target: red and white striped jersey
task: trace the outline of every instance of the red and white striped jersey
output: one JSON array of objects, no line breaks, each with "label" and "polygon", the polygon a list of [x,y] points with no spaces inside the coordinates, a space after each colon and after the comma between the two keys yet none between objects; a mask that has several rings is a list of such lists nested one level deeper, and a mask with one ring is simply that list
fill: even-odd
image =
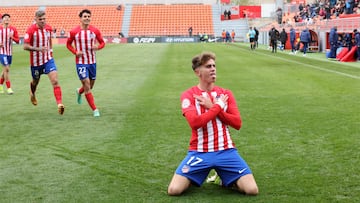
[{"label": "red and white striped jersey", "polygon": [[[0,47],[0,54],[11,56],[12,54],[12,45],[13,41],[17,43],[19,43],[19,38],[18,33],[16,28],[12,26],[4,27],[0,26],[0,44],[2,44],[2,47]],[[12,36],[12,38],[9,37]]]},{"label": "red and white striped jersey", "polygon": [[[76,57],[76,64],[92,64],[96,63],[96,54],[94,49],[93,48],[95,44],[95,43],[99,43],[98,48],[99,49],[103,48],[105,45],[105,43],[99,30],[93,26],[89,25],[88,29],[82,29],[80,25],[71,30],[67,41],[67,48],[75,55],[77,51],[81,51],[83,53],[81,57]],[[74,47],[73,45],[74,42]]]},{"label": "red and white striped jersey", "polygon": [[26,43],[34,47],[41,48],[46,47],[47,51],[46,52],[36,51],[30,51],[30,62],[31,66],[40,66],[44,64],[53,58],[53,54],[51,37],[52,33],[52,28],[51,26],[46,24],[44,28],[39,28],[36,24],[32,24],[27,30],[24,37],[24,43]]},{"label": "red and white striped jersey", "polygon": [[[212,91],[208,92],[202,91],[196,85],[182,93],[181,98],[182,112],[185,116],[190,126],[199,125],[203,126],[196,129],[192,127],[192,134],[189,147],[189,151],[208,152],[220,151],[231,148],[235,148],[235,145],[232,140],[228,126],[237,126],[236,128],[240,129],[241,125],[241,119],[234,96],[231,91],[215,86]],[[201,95],[209,98],[213,101],[222,94],[230,96],[224,109],[220,111],[224,111],[226,115],[222,120],[219,116],[219,112],[220,107],[216,104],[214,108],[207,109],[198,102],[194,97],[194,95]],[[205,114],[212,109],[216,113],[205,115]]]}]

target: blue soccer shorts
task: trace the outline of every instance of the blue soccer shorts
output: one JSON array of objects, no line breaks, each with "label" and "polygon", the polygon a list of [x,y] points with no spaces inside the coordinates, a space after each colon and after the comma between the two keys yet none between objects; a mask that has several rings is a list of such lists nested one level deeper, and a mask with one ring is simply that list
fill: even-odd
[{"label": "blue soccer shorts", "polygon": [[180,164],[176,170],[176,174],[183,176],[189,179],[193,184],[197,186],[201,186],[207,177],[211,169],[215,169],[222,181],[223,185],[227,187],[230,186],[241,177],[248,174],[253,174],[250,168],[242,157],[238,153],[237,149],[233,148],[233,149],[224,150],[216,152],[205,152],[189,151],[187,155],[184,159]]},{"label": "blue soccer shorts", "polygon": [[12,61],[12,56],[3,54],[0,54],[0,62],[3,66],[7,66],[11,65]]},{"label": "blue soccer shorts", "polygon": [[33,79],[38,80],[42,74],[47,74],[53,71],[57,71],[57,68],[54,59],[52,59],[50,60],[44,64],[39,66],[31,66],[31,72]]},{"label": "blue soccer shorts", "polygon": [[88,78],[92,80],[95,80],[96,78],[96,63],[92,64],[76,64],[76,69],[78,76],[78,77],[80,80],[84,80],[84,79]]}]

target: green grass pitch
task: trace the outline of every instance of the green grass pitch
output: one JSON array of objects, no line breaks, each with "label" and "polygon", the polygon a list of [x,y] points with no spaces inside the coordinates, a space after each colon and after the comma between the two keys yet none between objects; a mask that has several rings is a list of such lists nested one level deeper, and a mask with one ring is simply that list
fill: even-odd
[{"label": "green grass pitch", "polygon": [[[244,202],[285,202],[360,202],[360,152],[360,63],[343,63],[327,60],[324,53],[311,53],[304,57],[300,54],[291,56],[286,52],[271,53],[263,47],[251,52],[248,44],[193,44],[109,44],[97,54],[98,75],[93,91],[96,103],[102,115],[95,119],[85,100],[80,106],[76,102],[75,89],[80,86],[75,70],[74,56],[62,45],[54,46],[54,57],[58,68],[59,80],[63,93],[63,101],[66,107],[64,116],[58,115],[50,83],[46,75],[42,76],[37,92],[38,106],[31,105],[28,94],[30,78],[28,54],[20,45],[14,46],[13,62],[10,73],[14,95],[0,94],[0,202]],[[243,121],[243,126],[240,131],[230,130],[238,149],[253,170],[261,194],[255,197],[248,197],[213,184],[205,184],[200,188],[192,187],[181,197],[167,197],[167,186],[176,168],[186,153],[191,130],[181,114],[179,97],[182,91],[198,82],[191,69],[191,57],[203,51],[214,51],[217,56],[217,85],[233,90]]]}]

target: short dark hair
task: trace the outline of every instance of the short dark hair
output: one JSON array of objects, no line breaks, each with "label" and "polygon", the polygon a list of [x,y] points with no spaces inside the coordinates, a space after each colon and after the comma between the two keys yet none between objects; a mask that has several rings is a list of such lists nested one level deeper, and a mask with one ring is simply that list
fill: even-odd
[{"label": "short dark hair", "polygon": [[192,69],[194,70],[204,64],[209,60],[211,59],[216,60],[216,57],[214,53],[210,52],[204,52],[200,54],[195,56],[194,58],[193,56],[192,63]]},{"label": "short dark hair", "polygon": [[3,14],[1,18],[3,19],[3,18],[7,16],[8,17],[10,18],[10,15],[6,13],[4,14]]},{"label": "short dark hair", "polygon": [[85,13],[87,13],[91,15],[91,11],[87,9],[83,9],[79,14],[79,17],[83,17],[81,16]]},{"label": "short dark hair", "polygon": [[45,15],[46,14],[44,10],[39,10],[35,12],[35,17],[41,17]]}]

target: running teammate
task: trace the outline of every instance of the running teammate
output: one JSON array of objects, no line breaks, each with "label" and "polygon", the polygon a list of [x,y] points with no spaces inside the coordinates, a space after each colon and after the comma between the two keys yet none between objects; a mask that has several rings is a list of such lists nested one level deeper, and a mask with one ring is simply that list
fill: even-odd
[{"label": "running teammate", "polygon": [[65,108],[62,102],[62,91],[58,81],[57,67],[53,58],[52,41],[52,36],[53,31],[51,26],[46,23],[46,16],[45,11],[41,10],[37,10],[35,14],[35,23],[30,26],[27,30],[24,37],[24,50],[30,51],[30,60],[32,79],[30,83],[30,99],[32,104],[36,106],[38,102],[35,96],[36,90],[42,74],[47,74],[53,88],[53,92],[57,105],[59,114],[63,115]]},{"label": "running teammate", "polygon": [[9,95],[13,94],[14,92],[11,87],[10,77],[9,73],[11,64],[12,64],[12,46],[13,42],[18,43],[19,43],[19,38],[17,30],[14,26],[10,25],[10,15],[6,13],[2,15],[2,26],[0,26],[0,63],[1,63],[3,67],[0,79],[0,93],[4,93],[3,85],[5,81],[7,90],[6,90]]},{"label": "running teammate", "polygon": [[67,40],[67,48],[75,55],[76,65],[76,70],[79,78],[81,82],[82,86],[76,90],[78,104],[82,103],[81,95],[84,94],[87,101],[89,105],[93,112],[93,117],[99,117],[100,113],[98,109],[95,104],[94,98],[91,90],[93,89],[96,78],[96,55],[95,51],[102,49],[106,45],[99,30],[90,24],[91,18],[91,11],[87,9],[83,9],[79,14],[80,20],[80,24],[71,30],[69,37]]}]

